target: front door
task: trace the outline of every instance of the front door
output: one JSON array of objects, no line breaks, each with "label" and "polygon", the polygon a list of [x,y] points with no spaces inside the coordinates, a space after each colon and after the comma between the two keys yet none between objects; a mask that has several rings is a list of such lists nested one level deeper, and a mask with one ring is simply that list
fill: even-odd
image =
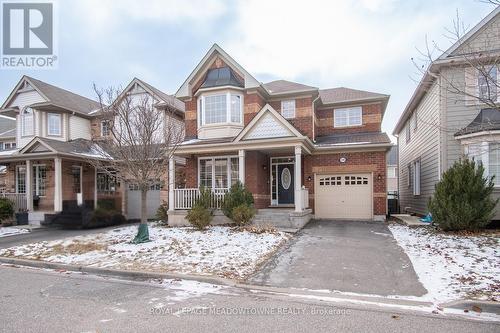
[{"label": "front door", "polygon": [[278,204],[294,204],[294,164],[279,164],[277,170],[277,180],[278,200]]}]

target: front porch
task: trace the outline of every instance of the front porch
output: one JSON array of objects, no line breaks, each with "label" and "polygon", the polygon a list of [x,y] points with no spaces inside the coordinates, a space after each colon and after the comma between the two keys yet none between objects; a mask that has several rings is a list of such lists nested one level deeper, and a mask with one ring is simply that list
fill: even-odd
[{"label": "front porch", "polygon": [[183,153],[182,149],[176,153],[186,158],[185,179],[186,188],[175,188],[175,164],[172,159],[169,168],[169,225],[187,225],[185,218],[188,210],[192,208],[200,194],[200,187],[210,188],[213,194],[212,207],[215,211],[213,224],[224,224],[232,222],[220,212],[226,194],[229,190],[230,186],[239,181],[244,184],[253,195],[257,214],[253,220],[253,224],[270,225],[286,229],[300,229],[309,221],[312,215],[309,201],[309,190],[304,184],[304,155],[309,152],[300,145],[293,145],[262,149],[251,148],[234,150],[215,154],[199,154]]}]

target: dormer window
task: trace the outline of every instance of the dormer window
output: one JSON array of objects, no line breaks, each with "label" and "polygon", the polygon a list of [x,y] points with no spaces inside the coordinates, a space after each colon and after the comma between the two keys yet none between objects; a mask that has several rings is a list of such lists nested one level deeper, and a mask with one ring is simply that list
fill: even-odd
[{"label": "dormer window", "polygon": [[22,135],[25,136],[32,136],[34,132],[34,112],[32,108],[26,107],[23,111],[21,116],[22,128]]},{"label": "dormer window", "polygon": [[243,119],[242,114],[243,106],[242,99],[242,95],[234,92],[219,92],[217,93],[200,95],[200,100],[198,106],[199,107],[198,114],[201,120],[200,125],[227,124],[241,124]]},{"label": "dormer window", "polygon": [[48,135],[53,136],[61,136],[62,134],[62,119],[61,114],[55,113],[48,113],[47,117]]}]

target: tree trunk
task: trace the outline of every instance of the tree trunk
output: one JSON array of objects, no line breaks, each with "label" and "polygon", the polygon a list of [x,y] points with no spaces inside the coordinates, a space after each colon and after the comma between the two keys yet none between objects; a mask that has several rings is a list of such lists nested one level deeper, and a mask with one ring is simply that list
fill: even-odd
[{"label": "tree trunk", "polygon": [[141,222],[139,226],[137,235],[136,236],[133,241],[133,243],[137,244],[141,243],[148,242],[150,241],[149,236],[149,234],[147,222],[147,194],[148,190],[146,189],[142,189],[141,192]]}]

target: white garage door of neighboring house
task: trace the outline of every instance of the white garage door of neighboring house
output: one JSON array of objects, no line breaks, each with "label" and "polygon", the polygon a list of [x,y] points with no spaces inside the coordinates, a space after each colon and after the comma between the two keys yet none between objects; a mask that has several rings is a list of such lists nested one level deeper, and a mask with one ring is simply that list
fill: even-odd
[{"label": "white garage door of neighboring house", "polygon": [[[129,184],[127,192],[127,219],[141,219],[141,193],[138,188],[135,184]],[[154,219],[156,215],[157,210],[161,203],[160,198],[160,190],[161,186],[159,182],[157,184],[153,185],[147,194],[147,211],[148,219]]]},{"label": "white garage door of neighboring house", "polygon": [[372,219],[372,174],[332,174],[330,175],[316,175],[315,180],[315,218],[348,219]]}]

